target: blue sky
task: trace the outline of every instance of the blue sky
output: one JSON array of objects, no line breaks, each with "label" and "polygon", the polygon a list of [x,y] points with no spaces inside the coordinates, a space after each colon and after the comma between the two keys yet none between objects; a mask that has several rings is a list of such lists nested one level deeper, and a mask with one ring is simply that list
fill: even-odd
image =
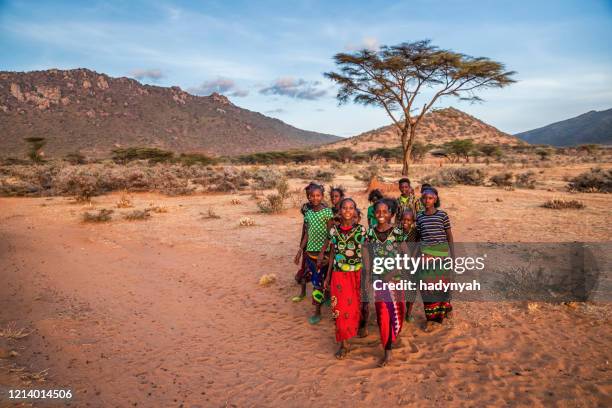
[{"label": "blue sky", "polygon": [[437,107],[455,106],[509,133],[524,131],[589,111],[612,108],[612,0],[529,0],[503,0],[319,1],[230,1],[0,1],[0,70],[25,71],[55,68],[66,69],[84,67],[113,76],[132,76],[145,83],[164,86],[176,85],[193,93],[206,94],[216,90],[226,94],[236,105],[275,117],[300,128],[345,136],[349,136],[391,123],[381,109],[350,104],[338,106],[333,85],[321,73],[334,69],[332,57],[335,53],[430,38],[435,45],[475,56],[486,56],[504,63],[508,69],[517,71],[517,83],[506,89],[483,91],[484,104],[470,104],[451,99],[441,101]]}]

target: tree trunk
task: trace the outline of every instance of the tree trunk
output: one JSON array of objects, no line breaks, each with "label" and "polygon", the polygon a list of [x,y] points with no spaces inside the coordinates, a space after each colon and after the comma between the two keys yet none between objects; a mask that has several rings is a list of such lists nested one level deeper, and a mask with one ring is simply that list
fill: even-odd
[{"label": "tree trunk", "polygon": [[415,133],[415,127],[411,126],[409,130],[405,128],[402,133],[402,139],[403,159],[402,176],[409,176],[409,170],[412,150]]}]

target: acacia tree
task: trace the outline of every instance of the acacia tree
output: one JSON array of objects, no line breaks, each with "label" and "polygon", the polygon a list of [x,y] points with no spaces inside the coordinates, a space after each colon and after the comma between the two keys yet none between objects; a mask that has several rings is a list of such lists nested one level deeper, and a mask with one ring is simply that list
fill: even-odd
[{"label": "acacia tree", "polygon": [[[351,100],[355,103],[383,107],[397,129],[401,142],[403,157],[402,175],[408,175],[411,153],[415,140],[416,131],[425,114],[443,97],[451,96],[470,101],[483,101],[475,93],[479,90],[487,88],[501,88],[515,82],[511,77],[515,72],[505,70],[504,64],[482,57],[473,57],[450,50],[445,50],[431,44],[429,40],[404,43],[394,46],[383,46],[377,51],[364,49],[353,53],[339,53],[333,56],[339,72],[326,72],[325,76],[340,86],[337,96],[340,105]],[[424,102],[420,109],[416,109],[416,104],[421,102],[423,90],[429,90],[433,93]]]}]

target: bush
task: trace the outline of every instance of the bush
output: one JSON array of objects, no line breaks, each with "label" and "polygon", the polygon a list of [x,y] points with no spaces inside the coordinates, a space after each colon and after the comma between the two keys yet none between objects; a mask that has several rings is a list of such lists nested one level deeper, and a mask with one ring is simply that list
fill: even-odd
[{"label": "bush", "polygon": [[289,189],[289,185],[286,178],[283,177],[278,180],[275,187],[279,196],[284,200],[288,195]]},{"label": "bush", "polygon": [[69,153],[63,158],[69,163],[75,165],[81,164],[85,164],[86,163],[86,159],[84,155],[82,153],[78,152],[71,152],[73,153]]},{"label": "bush", "polygon": [[174,153],[172,152],[156,148],[142,147],[131,147],[129,148],[121,148],[112,150],[112,158],[116,163],[123,164],[136,160],[147,160],[151,163],[168,162],[172,160]]},{"label": "bush", "polygon": [[328,182],[328,183],[333,181],[335,176],[333,172],[332,171],[318,170],[317,170],[314,175],[315,180],[319,181]]},{"label": "bush", "polygon": [[506,172],[494,175],[489,180],[495,185],[499,187],[512,186],[513,182],[513,173],[511,172]]},{"label": "bush", "polygon": [[285,171],[285,176],[290,178],[294,178],[306,180],[309,180],[314,178],[314,173],[315,172],[310,169],[303,167],[299,168],[290,168],[286,170]]},{"label": "bush", "polygon": [[441,171],[436,175],[425,177],[422,182],[431,184],[435,186],[439,185],[442,186],[450,186],[458,184],[479,186],[484,184],[485,177],[486,173],[481,169],[470,167],[462,167],[458,168],[448,168]]},{"label": "bush", "polygon": [[582,202],[575,200],[571,200],[553,199],[545,202],[541,207],[552,209],[582,209],[586,207]]},{"label": "bush", "polygon": [[97,223],[110,221],[112,217],[110,216],[113,212],[113,210],[104,209],[100,209],[97,213],[91,212],[85,212],[83,215],[83,221],[86,222],[90,222]]},{"label": "bush", "polygon": [[94,169],[74,167],[67,167],[60,170],[53,183],[56,191],[62,195],[73,195],[77,201],[89,201],[92,197],[100,194],[103,192],[100,180],[100,174]]},{"label": "bush", "polygon": [[571,191],[588,192],[597,192],[608,193],[612,192],[612,169],[605,170],[600,168],[595,168],[581,174],[572,179],[568,185],[568,189]]},{"label": "bush", "polygon": [[129,212],[124,215],[124,218],[131,221],[136,220],[145,220],[149,218],[150,218],[150,209],[145,209],[143,210],[134,210]]},{"label": "bush", "polygon": [[370,162],[370,164],[359,174],[352,176],[356,179],[365,183],[369,183],[372,179],[376,178],[380,180],[382,178],[380,177],[381,169],[377,162]]},{"label": "bush", "polygon": [[264,200],[258,202],[257,204],[261,212],[269,214],[272,213],[280,213],[283,209],[283,201],[284,201],[282,196],[278,194],[268,194]]},{"label": "bush", "polygon": [[266,189],[270,189],[275,187],[278,179],[282,176],[277,170],[270,168],[260,168],[251,174],[251,176],[254,181],[254,187],[261,190]]},{"label": "bush", "polygon": [[516,187],[534,189],[536,181],[535,177],[535,173],[532,171],[527,171],[529,172],[521,173],[516,175],[515,185]]}]

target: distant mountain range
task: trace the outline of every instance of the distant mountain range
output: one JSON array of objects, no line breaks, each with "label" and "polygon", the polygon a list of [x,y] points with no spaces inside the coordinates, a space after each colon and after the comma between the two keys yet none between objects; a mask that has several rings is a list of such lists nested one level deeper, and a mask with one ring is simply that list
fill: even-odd
[{"label": "distant mountain range", "polygon": [[202,97],[189,94],[178,87],[164,87],[144,85],[131,78],[114,78],[86,69],[62,70],[53,69],[45,71],[19,72],[0,71],[0,156],[22,156],[26,150],[25,137],[44,137],[48,141],[43,150],[46,156],[58,156],[77,151],[93,156],[107,156],[113,148],[136,146],[156,147],[179,152],[198,152],[213,155],[233,155],[246,153],[307,147],[331,142],[341,139],[336,136],[301,130],[276,119],[235,106],[224,96],[217,94]]},{"label": "distant mountain range", "polygon": [[516,134],[516,136],[532,144],[546,144],[556,146],[570,146],[584,144],[612,144],[612,108],[604,111],[591,111],[573,118],[554,123],[543,127]]},{"label": "distant mountain range", "polygon": [[[472,139],[475,143],[484,144],[515,145],[525,143],[521,140],[501,131],[492,126],[485,123],[474,117],[455,108],[446,108],[432,111],[424,116],[422,121],[417,129],[416,140],[425,144],[440,145],[455,139]],[[322,150],[336,149],[342,147],[349,147],[356,151],[365,151],[378,148],[394,148],[400,146],[400,139],[395,126],[389,125],[329,144],[322,146]]]}]

